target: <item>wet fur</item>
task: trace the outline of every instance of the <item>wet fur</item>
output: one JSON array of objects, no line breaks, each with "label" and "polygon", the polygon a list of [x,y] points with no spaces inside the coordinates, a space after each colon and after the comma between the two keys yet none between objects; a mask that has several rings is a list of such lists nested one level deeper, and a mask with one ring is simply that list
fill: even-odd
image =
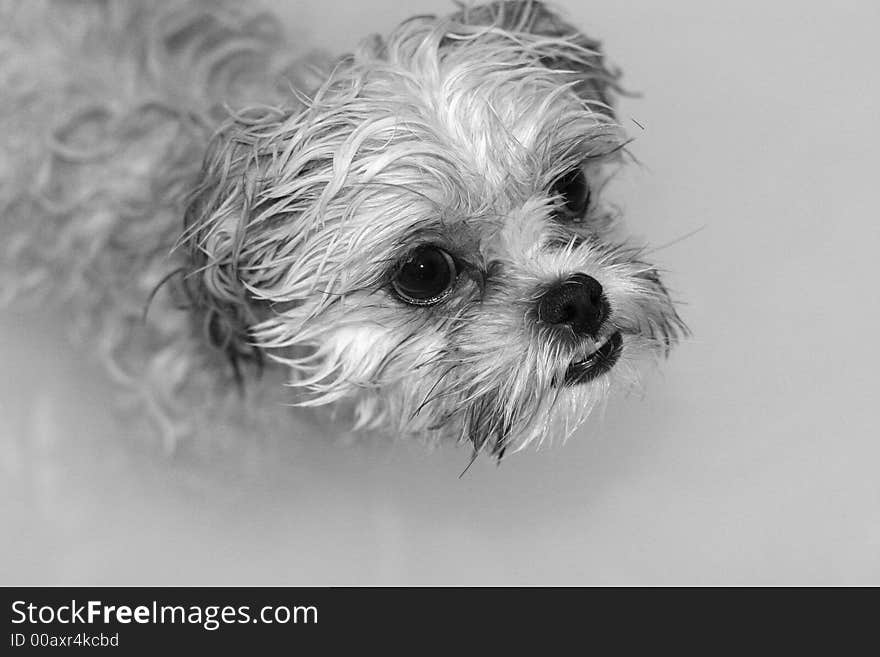
[{"label": "wet fur", "polygon": [[[315,59],[298,57],[270,18],[223,3],[83,2],[3,2],[0,66],[2,137],[0,207],[7,246],[2,272],[7,301],[50,293],[69,302],[81,332],[90,334],[111,373],[161,427],[169,445],[224,415],[282,413],[273,402],[335,407],[351,414],[355,426],[460,441],[497,454],[571,432],[605,396],[614,376],[632,380],[639,359],[665,353],[684,330],[655,268],[618,235],[617,213],[597,198],[582,225],[564,226],[554,220],[553,182],[573,166],[585,164],[595,194],[619,162],[627,137],[615,122],[612,102],[618,76],[605,65],[598,43],[577,32],[539,2],[502,2],[459,12],[451,18],[417,17],[317,72]],[[611,374],[572,389],[558,385],[570,360],[586,348],[556,335],[534,317],[535,300],[549,284],[584,270],[601,282],[613,306],[612,325],[625,335],[624,357]],[[395,265],[414,245],[439,242],[465,266],[453,296],[431,308],[404,305],[388,289]]]}]

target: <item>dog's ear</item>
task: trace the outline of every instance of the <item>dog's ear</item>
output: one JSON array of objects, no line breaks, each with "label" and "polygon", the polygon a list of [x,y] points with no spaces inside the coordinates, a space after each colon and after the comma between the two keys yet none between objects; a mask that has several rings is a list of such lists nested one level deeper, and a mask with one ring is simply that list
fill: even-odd
[{"label": "dog's ear", "polygon": [[191,313],[197,320],[208,344],[227,356],[237,380],[241,380],[240,365],[250,361],[262,369],[263,353],[254,343],[251,329],[266,315],[266,306],[249,291],[242,270],[253,264],[248,258],[260,256],[246,251],[246,239],[254,212],[256,190],[265,168],[264,160],[271,159],[261,149],[260,130],[270,131],[278,126],[287,114],[271,108],[255,108],[241,111],[217,129],[208,146],[204,159],[199,183],[190,195],[185,214],[184,229],[177,247],[187,255],[182,287]]},{"label": "dog's ear", "polygon": [[474,7],[466,7],[451,17],[454,21],[471,26],[492,26],[511,33],[524,33],[562,39],[575,46],[577,52],[561,50],[557,53],[541,56],[541,62],[549,68],[570,71],[575,77],[575,90],[585,100],[598,104],[596,108],[613,117],[613,92],[620,91],[617,82],[621,72],[609,68],[602,52],[600,42],[585,35],[547,7],[544,3],[536,0],[502,0]]}]

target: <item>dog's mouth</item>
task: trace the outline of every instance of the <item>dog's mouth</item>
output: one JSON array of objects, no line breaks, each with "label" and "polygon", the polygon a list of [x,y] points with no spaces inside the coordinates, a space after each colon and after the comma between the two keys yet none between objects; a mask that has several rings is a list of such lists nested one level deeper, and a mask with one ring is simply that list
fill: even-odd
[{"label": "dog's mouth", "polygon": [[598,342],[594,351],[584,358],[570,363],[565,376],[565,385],[576,385],[586,383],[611,370],[618,360],[622,352],[622,334],[618,331]]}]

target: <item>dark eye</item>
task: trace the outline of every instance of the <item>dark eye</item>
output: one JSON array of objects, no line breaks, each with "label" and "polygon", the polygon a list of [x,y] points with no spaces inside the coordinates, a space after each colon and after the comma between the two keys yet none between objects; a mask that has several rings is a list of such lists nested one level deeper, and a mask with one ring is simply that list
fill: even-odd
[{"label": "dark eye", "polygon": [[403,301],[415,305],[431,305],[440,301],[449,293],[454,285],[457,273],[454,260],[447,252],[435,246],[427,245],[413,250],[400,265],[392,281],[392,285],[396,293]]},{"label": "dark eye", "polygon": [[561,197],[561,213],[563,218],[570,220],[579,220],[583,218],[589,206],[591,198],[591,191],[585,175],[579,167],[564,174],[552,185],[551,194]]}]

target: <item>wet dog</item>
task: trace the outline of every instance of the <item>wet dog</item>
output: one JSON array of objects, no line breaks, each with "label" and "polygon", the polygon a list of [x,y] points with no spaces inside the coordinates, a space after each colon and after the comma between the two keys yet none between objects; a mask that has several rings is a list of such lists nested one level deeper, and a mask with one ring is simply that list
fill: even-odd
[{"label": "wet dog", "polygon": [[[618,213],[603,197],[603,186],[623,162],[627,139],[612,110],[618,79],[593,41],[540,2],[506,1],[462,10],[450,17],[416,17],[337,60],[294,56],[272,17],[241,10],[237,3],[87,2],[6,2],[3,7],[0,61],[2,140],[0,203],[6,247],[2,284],[8,299],[33,297],[46,289],[67,300],[72,324],[89,335],[121,388],[136,396],[170,439],[191,430],[243,392],[256,399],[269,387],[291,404],[342,408],[357,427],[462,441],[497,455],[574,431],[618,379],[632,381],[639,361],[665,354],[685,330],[657,270],[620,233]],[[274,403],[263,403],[257,413],[282,413]]]}]

